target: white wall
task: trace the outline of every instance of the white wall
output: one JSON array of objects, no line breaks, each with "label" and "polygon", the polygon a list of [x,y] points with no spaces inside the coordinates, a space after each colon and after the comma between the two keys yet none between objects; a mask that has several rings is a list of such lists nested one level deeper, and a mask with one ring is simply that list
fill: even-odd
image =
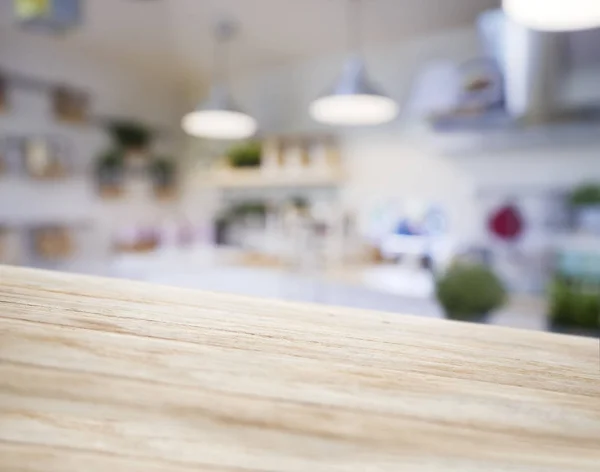
[{"label": "white wall", "polygon": [[490,210],[512,198],[519,202],[530,229],[539,232],[544,223],[536,220],[547,217],[546,213],[552,203],[548,198],[568,192],[575,185],[589,181],[600,181],[600,136],[589,135],[576,142],[561,142],[561,133],[556,137],[547,137],[548,142],[526,145],[524,140],[514,145],[515,137],[505,133],[500,139],[505,144],[496,148],[485,148],[485,137],[471,138],[472,142],[483,138],[483,144],[464,147],[462,153],[448,152],[425,133],[405,133],[397,137],[392,133],[382,131],[349,136],[344,139],[344,150],[350,178],[344,192],[346,204],[353,208],[367,210],[372,202],[386,198],[427,200],[443,204],[447,209],[452,232],[463,241],[480,241],[485,239],[487,215]]},{"label": "white wall", "polygon": [[[19,175],[0,176],[0,222],[33,224],[37,221],[55,222],[70,221],[88,229],[82,244],[98,259],[107,252],[113,230],[121,225],[136,223],[155,223],[174,211],[175,205],[156,204],[148,189],[140,188],[139,183],[131,182],[132,190],[125,199],[112,203],[101,200],[96,194],[92,171],[95,159],[110,143],[104,131],[95,125],[70,125],[58,123],[52,117],[50,100],[47,93],[20,87],[10,87],[10,110],[0,115],[0,137],[42,135],[59,136],[67,140],[75,172],[70,178],[50,183],[37,183]],[[65,45],[59,37],[38,36],[11,30],[0,30],[0,68],[8,72],[78,87],[89,92],[91,100],[91,111],[94,116],[134,118],[162,131],[155,149],[176,155],[180,148],[181,140],[178,123],[181,110],[177,85],[167,79],[155,76],[136,64]]]}]

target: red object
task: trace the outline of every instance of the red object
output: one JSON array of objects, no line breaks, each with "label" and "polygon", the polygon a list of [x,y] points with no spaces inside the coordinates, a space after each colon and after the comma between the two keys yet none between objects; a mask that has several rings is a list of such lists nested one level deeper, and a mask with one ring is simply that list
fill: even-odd
[{"label": "red object", "polygon": [[492,214],[489,220],[488,226],[490,231],[496,236],[502,239],[509,241],[515,240],[522,234],[524,224],[520,213],[516,206],[510,204],[502,207]]}]

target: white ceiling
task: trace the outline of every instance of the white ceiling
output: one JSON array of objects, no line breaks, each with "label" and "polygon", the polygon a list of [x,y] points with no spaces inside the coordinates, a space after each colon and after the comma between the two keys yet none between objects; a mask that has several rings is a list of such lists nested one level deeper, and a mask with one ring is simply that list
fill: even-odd
[{"label": "white ceiling", "polygon": [[[341,50],[345,47],[345,0],[83,0],[85,7],[85,21],[81,28],[65,37],[63,41],[77,44],[129,59],[178,76],[206,74],[211,68],[212,48],[211,33],[216,20],[223,17],[232,18],[240,24],[241,30],[231,52],[232,70],[236,72]],[[486,9],[498,6],[500,0],[363,0],[363,37],[366,44],[389,43],[444,30],[473,24],[477,14]],[[0,0],[5,4],[0,13],[0,27],[14,27],[11,15],[4,14],[11,0]]]}]

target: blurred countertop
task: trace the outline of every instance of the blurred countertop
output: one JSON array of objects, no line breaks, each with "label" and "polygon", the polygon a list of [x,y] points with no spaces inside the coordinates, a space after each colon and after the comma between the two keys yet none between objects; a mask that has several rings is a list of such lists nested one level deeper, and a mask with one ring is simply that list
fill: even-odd
[{"label": "blurred countertop", "polygon": [[[330,266],[317,271],[282,265],[267,258],[249,257],[246,252],[235,249],[205,247],[194,250],[161,251],[143,254],[124,254],[115,259],[106,273],[101,274],[181,287],[293,301],[306,302],[411,314],[428,317],[443,318],[443,312],[435,299],[433,278],[427,270],[401,267],[393,264],[359,264]],[[543,298],[529,295],[513,295],[504,307],[491,315],[489,322],[493,324],[540,330],[546,330],[546,306]]]}]

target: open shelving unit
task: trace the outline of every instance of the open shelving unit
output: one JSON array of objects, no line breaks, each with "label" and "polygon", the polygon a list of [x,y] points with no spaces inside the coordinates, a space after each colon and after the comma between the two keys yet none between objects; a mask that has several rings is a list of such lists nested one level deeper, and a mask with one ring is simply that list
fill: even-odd
[{"label": "open shelving unit", "polygon": [[295,174],[288,174],[284,173],[270,174],[259,168],[257,169],[216,169],[212,171],[211,180],[212,184],[216,187],[225,189],[230,188],[252,188],[256,189],[263,188],[296,187],[301,187],[305,188],[314,187],[330,187],[340,185],[343,181],[343,174],[341,169],[333,169],[327,173],[319,174],[313,174],[306,172]]},{"label": "open shelving unit", "polygon": [[262,150],[261,165],[256,167],[232,167],[227,161],[226,157],[219,159],[210,171],[210,182],[214,187],[222,189],[267,189],[288,187],[309,189],[314,188],[336,187],[342,183],[345,177],[336,143],[330,136],[301,136],[268,138],[261,142]]}]

